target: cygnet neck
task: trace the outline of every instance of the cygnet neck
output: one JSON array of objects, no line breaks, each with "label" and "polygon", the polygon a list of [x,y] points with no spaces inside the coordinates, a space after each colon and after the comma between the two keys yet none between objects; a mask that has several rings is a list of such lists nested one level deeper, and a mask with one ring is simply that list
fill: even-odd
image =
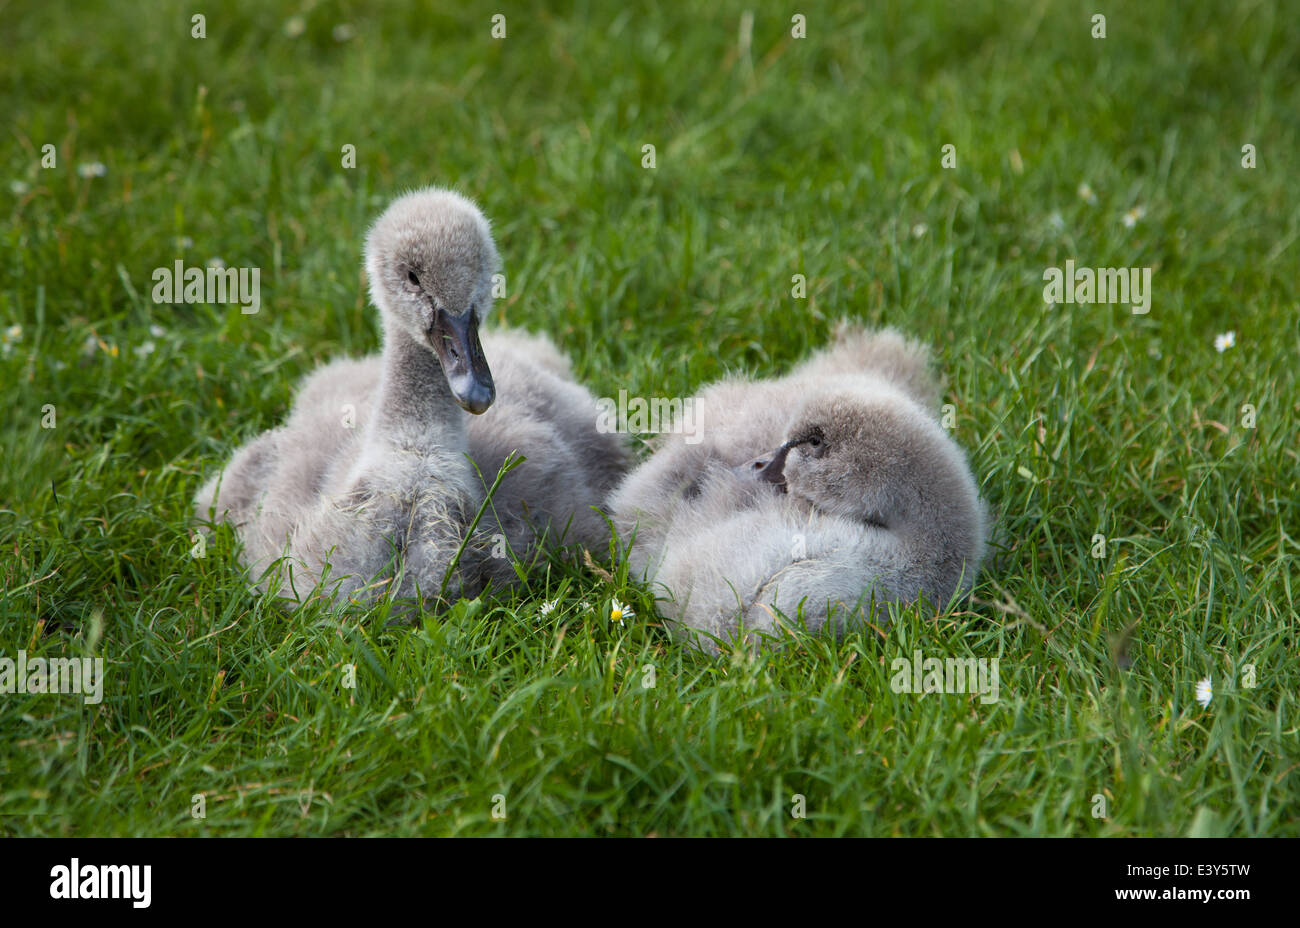
[{"label": "cygnet neck", "polygon": [[437,356],[427,344],[408,332],[406,328],[385,316],[385,329],[382,362],[383,368],[374,419],[376,435],[400,445],[408,443],[412,436],[436,434],[440,445],[450,448],[467,445],[466,413],[456,403]]}]

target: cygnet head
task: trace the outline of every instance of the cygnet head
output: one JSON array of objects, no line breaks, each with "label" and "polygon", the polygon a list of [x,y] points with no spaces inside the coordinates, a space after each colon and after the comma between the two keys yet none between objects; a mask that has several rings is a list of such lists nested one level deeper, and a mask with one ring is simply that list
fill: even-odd
[{"label": "cygnet head", "polygon": [[369,230],[364,254],[372,301],[382,311],[386,331],[392,334],[394,327],[432,350],[438,357],[453,397],[462,408],[479,415],[495,400],[495,387],[479,340],[478,325],[491,304],[492,276],[499,268],[499,258],[487,220],[473,202],[447,189],[427,188],[403,196],[393,202]]},{"label": "cygnet head", "polygon": [[945,545],[976,552],[983,542],[983,511],[964,454],[928,412],[896,388],[882,384],[877,389],[833,391],[813,395],[797,410],[787,431],[788,440],[770,453],[741,466],[746,472],[812,508],[887,530],[919,536],[940,534]]}]

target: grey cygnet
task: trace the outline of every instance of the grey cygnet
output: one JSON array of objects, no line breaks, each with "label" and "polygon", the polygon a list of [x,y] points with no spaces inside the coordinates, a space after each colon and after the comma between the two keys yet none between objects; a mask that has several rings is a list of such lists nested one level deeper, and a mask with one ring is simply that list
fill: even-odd
[{"label": "grey cygnet", "polygon": [[[199,516],[233,522],[243,543],[243,558],[264,591],[272,589],[267,569],[284,557],[289,576],[273,590],[296,605],[317,585],[340,606],[387,596],[403,601],[436,597],[456,553],[465,547],[447,586],[450,597],[475,593],[490,579],[509,584],[517,578],[504,547],[526,561],[540,544],[556,541],[596,546],[606,543],[609,529],[595,510],[627,467],[627,452],[618,436],[597,433],[595,399],[571,378],[568,361],[547,338],[514,331],[478,334],[492,302],[492,278],[500,262],[487,220],[471,201],[449,190],[427,187],[396,199],[371,227],[364,252],[371,299],[381,314],[384,335],[381,355],[336,361],[305,378],[287,422],[250,442],[198,492],[195,503]],[[506,476],[473,535],[468,529],[503,461],[513,451],[527,458]]]},{"label": "grey cygnet", "polygon": [[935,418],[938,390],[925,349],[890,330],[876,332],[842,324],[833,343],[783,378],[755,382],[733,377],[705,389],[698,398],[704,424],[700,435],[667,435],[660,449],[616,490],[609,503],[622,538],[636,534],[629,556],[632,568],[666,594],[661,611],[712,650],[711,636],[727,638],[742,628],[771,634],[801,618],[809,629],[841,633],[852,623],[887,621],[889,602],[909,603],[922,596],[939,607],[972,585],[984,553],[988,517],[964,454]]}]

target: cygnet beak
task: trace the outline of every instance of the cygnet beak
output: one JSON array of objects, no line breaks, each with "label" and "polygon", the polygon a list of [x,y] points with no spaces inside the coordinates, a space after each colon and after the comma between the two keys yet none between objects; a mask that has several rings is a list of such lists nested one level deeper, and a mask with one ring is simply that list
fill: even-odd
[{"label": "cygnet beak", "polygon": [[448,384],[457,403],[465,410],[475,415],[484,413],[495,401],[495,389],[491,372],[484,357],[478,333],[478,319],[472,309],[458,316],[438,308],[428,337],[432,347],[439,358]]},{"label": "cygnet beak", "polygon": [[771,453],[758,457],[734,469],[742,476],[767,482],[773,485],[782,492],[786,491],[784,468],[790,449],[800,443],[792,441],[784,444]]}]

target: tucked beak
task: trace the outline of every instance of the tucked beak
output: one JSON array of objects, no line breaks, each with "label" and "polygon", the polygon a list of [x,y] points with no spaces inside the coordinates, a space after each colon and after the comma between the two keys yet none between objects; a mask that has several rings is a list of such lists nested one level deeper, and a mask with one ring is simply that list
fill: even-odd
[{"label": "tucked beak", "polygon": [[790,449],[800,443],[792,441],[784,444],[774,451],[768,454],[759,456],[736,469],[744,476],[770,483],[784,493],[786,488],[784,468]]},{"label": "tucked beak", "polygon": [[431,346],[439,358],[448,384],[457,403],[465,410],[475,415],[484,413],[495,401],[495,388],[491,373],[483,354],[478,332],[478,320],[472,309],[459,316],[453,315],[444,309],[437,309],[429,337]]}]

